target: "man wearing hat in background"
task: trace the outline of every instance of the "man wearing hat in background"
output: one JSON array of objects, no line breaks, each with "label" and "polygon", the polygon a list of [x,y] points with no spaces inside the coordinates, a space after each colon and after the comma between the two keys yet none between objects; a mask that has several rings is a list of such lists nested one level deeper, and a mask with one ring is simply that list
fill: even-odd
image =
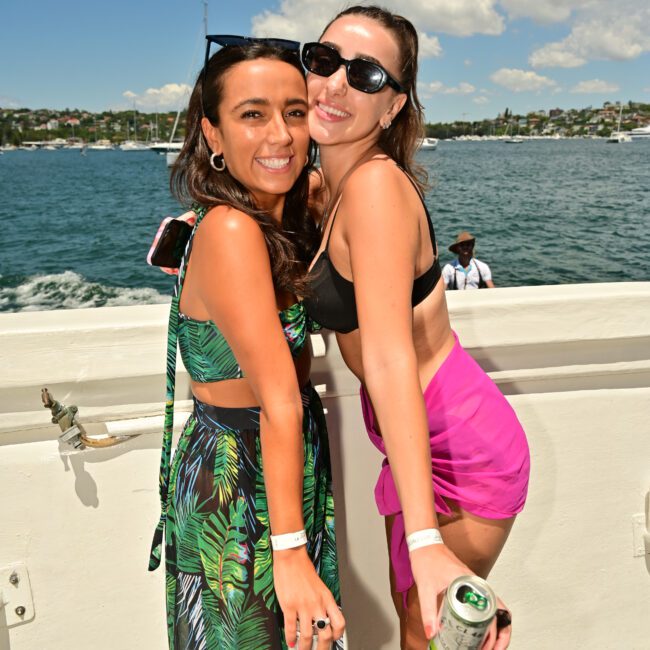
[{"label": "man wearing hat in background", "polygon": [[475,237],[466,231],[459,233],[454,243],[449,246],[449,250],[457,255],[457,259],[443,267],[442,276],[447,290],[479,289],[484,288],[494,288],[490,269],[487,264],[473,257],[475,241]]}]

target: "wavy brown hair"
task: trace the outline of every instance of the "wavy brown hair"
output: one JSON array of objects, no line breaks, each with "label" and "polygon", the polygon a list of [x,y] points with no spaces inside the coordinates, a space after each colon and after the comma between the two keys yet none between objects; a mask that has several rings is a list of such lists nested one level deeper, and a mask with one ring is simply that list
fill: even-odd
[{"label": "wavy brown hair", "polygon": [[286,196],[281,223],[277,223],[268,213],[257,206],[250,191],[229,173],[228,169],[218,173],[210,165],[211,151],[202,132],[201,123],[203,116],[207,117],[213,126],[219,126],[219,108],[223,97],[225,74],[238,63],[262,58],[286,62],[305,75],[296,53],[259,43],[242,47],[232,46],[222,48],[211,57],[205,69],[201,71],[191,94],[186,120],[186,137],[184,145],[172,170],[170,182],[171,191],[182,204],[198,204],[207,208],[226,205],[246,213],[256,220],[264,235],[270,258],[273,281],[276,288],[286,290],[297,295],[306,295],[308,291],[305,275],[306,269],[318,246],[319,238],[316,226],[307,209],[309,174],[315,159],[315,147],[310,140],[308,163]]},{"label": "wavy brown hair", "polygon": [[423,107],[419,100],[417,92],[418,50],[419,46],[417,32],[411,22],[404,17],[377,6],[352,6],[338,13],[326,26],[321,37],[333,23],[341,17],[359,15],[374,20],[391,32],[396,40],[400,56],[400,71],[397,79],[406,90],[407,100],[389,128],[381,132],[378,143],[384,152],[396,161],[416,182],[423,193],[427,184],[427,175],[425,170],[414,162],[414,158],[418,145],[418,141],[424,134],[424,118]]}]

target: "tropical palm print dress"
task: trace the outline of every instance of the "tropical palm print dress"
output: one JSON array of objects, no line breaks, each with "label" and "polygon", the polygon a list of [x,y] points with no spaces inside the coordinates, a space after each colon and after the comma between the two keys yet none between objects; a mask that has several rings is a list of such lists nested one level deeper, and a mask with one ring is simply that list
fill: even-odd
[{"label": "tropical palm print dress", "polygon": [[[213,381],[220,376],[242,376],[222,335],[210,321],[192,321],[178,312],[180,296],[194,236],[205,211],[201,210],[186,250],[170,312],[167,363],[167,397],[160,478],[162,514],[154,536],[149,569],[154,570],[160,564],[163,539],[165,548],[167,623],[170,650],[273,650],[286,648],[282,615],[274,590],[268,514],[260,440],[260,409],[219,407],[194,400],[194,410],[183,428],[172,463],[171,458],[176,350],[180,326],[195,325],[195,330],[181,335],[181,354],[191,377],[197,381]],[[315,390],[309,385],[302,390],[304,463],[303,508],[308,552],[321,578],[339,603],[339,591],[329,448],[322,406]],[[308,318],[301,302],[279,313],[287,341],[295,357],[303,349],[308,329]]]}]

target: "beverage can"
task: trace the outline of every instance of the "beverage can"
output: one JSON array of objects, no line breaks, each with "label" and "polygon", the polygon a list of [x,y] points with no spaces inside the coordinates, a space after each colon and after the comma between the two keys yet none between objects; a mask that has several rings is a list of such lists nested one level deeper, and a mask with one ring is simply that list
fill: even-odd
[{"label": "beverage can", "polygon": [[496,613],[496,595],[487,582],[478,576],[459,576],[449,586],[442,604],[441,626],[437,635],[430,643],[429,650],[480,650],[490,625]]}]

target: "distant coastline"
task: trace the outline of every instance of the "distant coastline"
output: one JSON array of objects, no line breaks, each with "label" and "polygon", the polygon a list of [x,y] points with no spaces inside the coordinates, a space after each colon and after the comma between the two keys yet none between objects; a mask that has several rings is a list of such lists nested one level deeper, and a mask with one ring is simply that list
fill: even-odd
[{"label": "distant coastline", "polygon": [[[77,109],[56,110],[52,109],[0,108],[0,148],[20,146],[27,142],[63,141],[67,143],[87,144],[106,139],[115,146],[131,140],[146,142],[167,142],[170,138],[176,116],[175,111],[145,113],[134,110],[93,112]],[[580,108],[540,110],[522,114],[513,113],[507,108],[495,117],[471,121],[459,120],[426,124],[426,136],[441,139],[459,138],[463,136],[514,136],[607,137],[617,128],[620,104],[607,102],[601,106]],[[631,101],[622,105],[621,132],[650,125],[650,104]],[[184,113],[181,114],[175,138],[181,140],[184,136]]]}]

